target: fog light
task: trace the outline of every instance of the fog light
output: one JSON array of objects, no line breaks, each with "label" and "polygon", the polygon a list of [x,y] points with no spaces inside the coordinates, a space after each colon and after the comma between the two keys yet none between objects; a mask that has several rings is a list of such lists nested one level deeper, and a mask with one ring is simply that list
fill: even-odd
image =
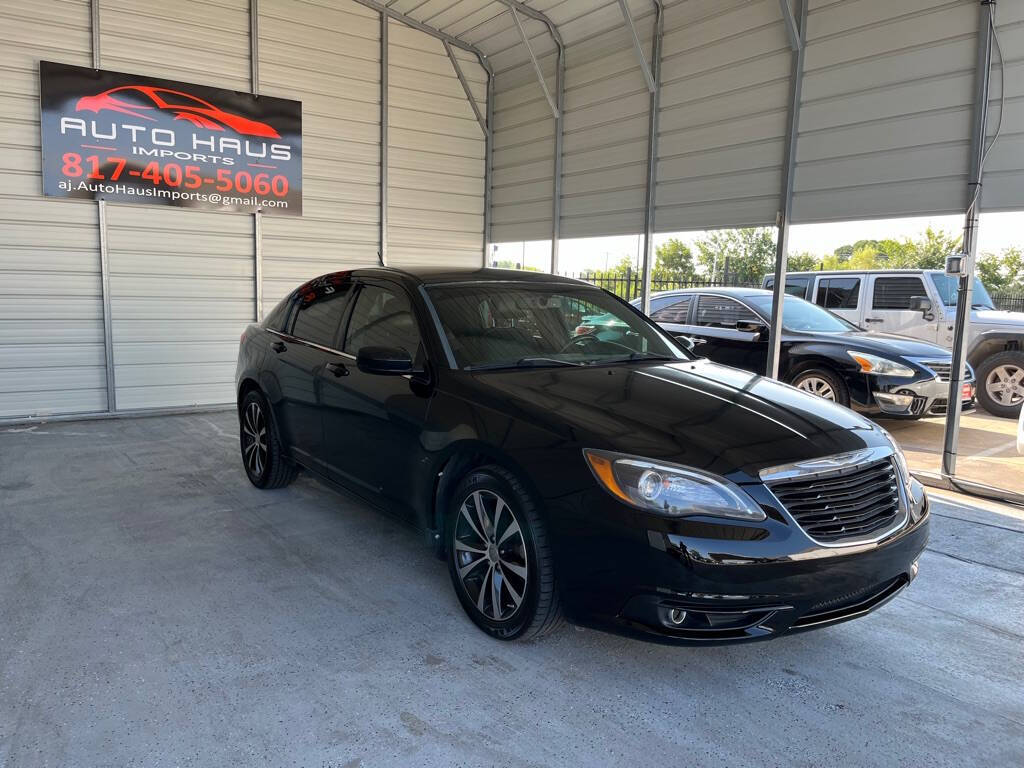
[{"label": "fog light", "polygon": [[688,613],[684,610],[678,609],[671,609],[668,614],[669,620],[672,624],[677,626],[682,625],[685,621]]},{"label": "fog light", "polygon": [[905,413],[909,411],[914,401],[914,396],[907,394],[899,394],[880,392],[872,392],[873,396],[883,412],[890,413]]}]

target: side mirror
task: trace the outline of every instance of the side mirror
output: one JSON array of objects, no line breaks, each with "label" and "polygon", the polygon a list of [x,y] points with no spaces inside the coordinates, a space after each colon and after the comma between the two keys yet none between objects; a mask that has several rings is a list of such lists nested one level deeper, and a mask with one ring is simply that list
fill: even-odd
[{"label": "side mirror", "polygon": [[910,298],[909,309],[915,312],[919,312],[926,317],[931,313],[932,307],[932,303],[929,298],[922,296],[914,296]]},{"label": "side mirror", "polygon": [[357,356],[357,366],[359,370],[369,374],[382,375],[399,375],[416,373],[412,360],[407,352],[403,349],[399,348],[372,346],[359,348]]}]

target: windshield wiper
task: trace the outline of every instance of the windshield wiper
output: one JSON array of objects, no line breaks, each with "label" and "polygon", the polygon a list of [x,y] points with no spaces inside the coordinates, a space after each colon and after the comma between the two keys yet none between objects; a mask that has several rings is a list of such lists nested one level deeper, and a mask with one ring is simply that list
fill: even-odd
[{"label": "windshield wiper", "polygon": [[577,367],[585,364],[581,363],[541,356],[525,357],[520,359],[514,363],[508,362],[492,363],[470,366],[466,369],[471,371],[482,370],[505,369],[529,367],[566,366]]},{"label": "windshield wiper", "polygon": [[676,361],[676,358],[657,353],[647,352],[633,352],[626,356],[596,359],[587,364],[592,365],[635,361],[639,360],[652,361]]}]

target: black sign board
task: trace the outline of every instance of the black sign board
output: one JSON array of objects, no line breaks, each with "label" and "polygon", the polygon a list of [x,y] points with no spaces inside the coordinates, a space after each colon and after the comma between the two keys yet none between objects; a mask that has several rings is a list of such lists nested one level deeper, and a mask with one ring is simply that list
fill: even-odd
[{"label": "black sign board", "polygon": [[159,79],[40,61],[42,174],[44,195],[249,212],[261,211],[270,215],[302,215],[301,102]]}]

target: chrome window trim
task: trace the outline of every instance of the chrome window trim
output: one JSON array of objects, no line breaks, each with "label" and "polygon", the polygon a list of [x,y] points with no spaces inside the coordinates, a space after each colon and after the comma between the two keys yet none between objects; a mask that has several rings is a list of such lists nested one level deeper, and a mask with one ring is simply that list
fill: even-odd
[{"label": "chrome window trim", "polygon": [[265,328],[266,331],[287,341],[300,344],[355,361],[356,357],[348,353],[309,341],[296,336],[284,333],[275,329]]},{"label": "chrome window trim", "polygon": [[[872,545],[889,537],[906,526],[910,519],[909,510],[910,504],[906,491],[906,483],[895,457],[895,450],[889,446],[876,446],[850,452],[761,469],[759,475],[773,500],[795,526],[811,541],[818,546],[830,550],[845,549]],[[891,526],[870,536],[835,542],[822,542],[810,535],[789,512],[772,490],[771,483],[795,479],[812,480],[822,477],[842,475],[844,471],[886,459],[890,461],[896,480],[899,513]]]}]

